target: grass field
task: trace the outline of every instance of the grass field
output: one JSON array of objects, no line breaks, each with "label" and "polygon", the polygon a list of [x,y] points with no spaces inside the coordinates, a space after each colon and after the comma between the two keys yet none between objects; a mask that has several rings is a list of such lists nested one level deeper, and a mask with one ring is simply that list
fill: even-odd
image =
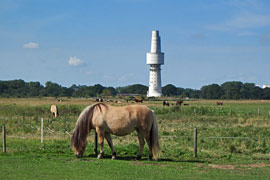
[{"label": "grass field", "polygon": [[[0,179],[85,179],[89,178],[100,179],[225,179],[267,179],[270,175],[270,135],[269,131],[270,123],[270,101],[223,101],[224,106],[216,106],[215,100],[193,100],[185,101],[188,106],[178,106],[162,107],[162,101],[144,101],[146,105],[153,109],[157,115],[162,153],[160,161],[148,161],[147,147],[145,147],[142,161],[134,161],[138,148],[137,137],[135,133],[125,137],[113,137],[118,159],[114,161],[110,160],[111,151],[106,143],[105,150],[105,158],[99,161],[95,158],[93,150],[93,135],[89,137],[89,143],[84,158],[80,159],[75,158],[70,147],[69,138],[78,116],[82,109],[95,101],[91,99],[64,99],[60,102],[53,98],[15,99],[0,99],[0,125],[5,124],[7,131],[7,153],[0,153]],[[198,130],[198,157],[193,159],[193,131],[196,126]],[[51,104],[58,104],[60,117],[54,120],[51,117],[49,110]],[[40,144],[40,121],[43,117],[45,129],[44,144]],[[120,106],[133,103],[118,99],[108,103],[116,106]],[[169,99],[170,104],[175,103],[174,99]]]}]

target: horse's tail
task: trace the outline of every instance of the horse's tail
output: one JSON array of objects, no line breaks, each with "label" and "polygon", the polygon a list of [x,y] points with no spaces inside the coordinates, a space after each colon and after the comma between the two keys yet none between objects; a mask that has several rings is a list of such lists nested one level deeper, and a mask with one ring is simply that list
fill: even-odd
[{"label": "horse's tail", "polygon": [[159,136],[158,133],[158,126],[155,114],[152,110],[152,113],[154,118],[150,133],[151,141],[152,152],[153,154],[154,160],[157,160],[159,158],[160,154]]}]

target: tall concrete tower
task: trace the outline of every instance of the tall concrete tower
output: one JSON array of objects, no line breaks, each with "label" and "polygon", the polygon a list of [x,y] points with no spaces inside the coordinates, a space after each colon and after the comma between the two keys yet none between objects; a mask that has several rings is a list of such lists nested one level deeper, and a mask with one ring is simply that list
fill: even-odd
[{"label": "tall concrete tower", "polygon": [[147,95],[149,97],[159,97],[162,95],[161,80],[161,70],[160,66],[164,64],[164,53],[161,52],[161,42],[159,34],[159,31],[152,31],[152,37],[151,48],[151,52],[148,52],[146,57],[147,63],[150,67],[149,86],[148,92]]}]

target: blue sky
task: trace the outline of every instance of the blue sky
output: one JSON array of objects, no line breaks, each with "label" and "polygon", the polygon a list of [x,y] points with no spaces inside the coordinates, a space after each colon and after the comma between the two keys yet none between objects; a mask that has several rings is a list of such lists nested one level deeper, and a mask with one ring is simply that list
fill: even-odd
[{"label": "blue sky", "polygon": [[160,30],[161,42],[161,47],[165,55],[165,63],[162,67],[162,85],[173,84],[178,87],[199,89],[204,85],[215,83],[220,84],[227,81],[253,82],[259,85],[270,84],[270,0],[264,0],[131,0],[91,0],[87,1],[35,0],[0,0],[0,80],[22,79],[26,81],[40,81],[43,85],[47,81],[52,81],[67,87],[73,84],[82,85],[91,85],[98,84],[115,87],[129,85],[138,83],[148,85],[149,67],[146,63],[146,52],[150,52],[151,30]]}]

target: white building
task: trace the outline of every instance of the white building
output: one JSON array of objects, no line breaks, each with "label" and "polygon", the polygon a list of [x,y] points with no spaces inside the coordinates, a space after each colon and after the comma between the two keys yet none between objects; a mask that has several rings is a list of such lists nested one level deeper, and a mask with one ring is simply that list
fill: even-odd
[{"label": "white building", "polygon": [[147,95],[149,97],[159,97],[162,95],[161,78],[161,70],[160,66],[164,64],[164,53],[161,52],[161,42],[159,34],[159,31],[152,31],[151,51],[146,54],[146,60],[148,65],[150,65],[150,66],[149,87]]}]

